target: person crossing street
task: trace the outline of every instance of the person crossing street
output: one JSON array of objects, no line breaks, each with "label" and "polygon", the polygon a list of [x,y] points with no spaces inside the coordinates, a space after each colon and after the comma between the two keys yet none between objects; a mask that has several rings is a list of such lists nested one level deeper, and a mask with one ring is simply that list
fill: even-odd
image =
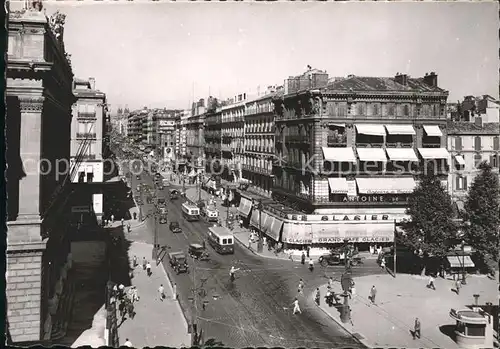
[{"label": "person crossing street", "polygon": [[302,278],[299,281],[298,289],[298,293],[302,295],[303,293],[304,286],[304,282]]},{"label": "person crossing street", "polygon": [[235,279],[235,272],[241,269],[239,268],[235,268],[233,265],[230,270],[230,279],[232,283]]},{"label": "person crossing street", "polygon": [[299,313],[300,314],[301,314],[301,310],[299,304],[298,298],[295,298],[294,302],[293,303],[294,307],[293,310],[293,314]]}]

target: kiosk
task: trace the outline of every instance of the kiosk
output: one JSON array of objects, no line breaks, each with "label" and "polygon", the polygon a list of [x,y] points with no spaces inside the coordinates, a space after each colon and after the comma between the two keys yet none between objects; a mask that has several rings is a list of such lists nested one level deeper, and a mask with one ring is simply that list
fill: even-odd
[{"label": "kiosk", "polygon": [[450,317],[456,321],[456,326],[454,331],[455,337],[454,339],[460,348],[468,349],[493,348],[493,320],[492,316],[478,307],[473,307],[472,309],[456,310],[451,308]]}]

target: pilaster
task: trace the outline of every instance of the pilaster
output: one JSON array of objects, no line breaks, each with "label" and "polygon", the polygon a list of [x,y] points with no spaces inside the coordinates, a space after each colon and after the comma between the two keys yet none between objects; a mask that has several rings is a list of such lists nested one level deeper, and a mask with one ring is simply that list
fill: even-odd
[{"label": "pilaster", "polygon": [[41,186],[40,161],[42,158],[42,114],[44,101],[44,97],[40,96],[19,96],[21,115],[20,138],[20,155],[24,173],[19,185],[19,210],[18,219],[24,219],[30,221],[35,221],[40,220],[41,199]]}]

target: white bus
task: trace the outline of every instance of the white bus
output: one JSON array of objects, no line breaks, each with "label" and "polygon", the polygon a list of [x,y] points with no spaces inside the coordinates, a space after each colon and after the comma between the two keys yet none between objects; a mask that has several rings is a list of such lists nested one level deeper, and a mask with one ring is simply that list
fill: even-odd
[{"label": "white bus", "polygon": [[208,228],[208,241],[214,250],[220,254],[234,254],[234,237],[231,231],[224,227],[216,226]]},{"label": "white bus", "polygon": [[189,221],[198,221],[200,217],[200,210],[195,204],[188,202],[186,202],[182,204],[182,213],[184,218]]}]

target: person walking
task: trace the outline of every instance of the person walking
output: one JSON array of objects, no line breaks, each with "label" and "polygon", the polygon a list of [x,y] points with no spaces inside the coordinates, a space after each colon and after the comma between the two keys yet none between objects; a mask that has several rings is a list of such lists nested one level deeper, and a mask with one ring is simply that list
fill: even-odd
[{"label": "person walking", "polygon": [[305,261],[306,257],[304,252],[302,252],[301,259],[301,264],[304,265],[305,263]]},{"label": "person walking", "polygon": [[137,265],[137,257],[138,256],[134,255],[133,260],[133,267],[135,268]]},{"label": "person walking", "polygon": [[248,248],[251,249],[252,237],[252,233],[251,233],[248,240]]},{"label": "person walking", "polygon": [[131,230],[131,225],[129,221],[127,224],[127,230],[130,234]]},{"label": "person walking", "polygon": [[430,274],[428,281],[427,288],[429,288],[435,290],[436,290],[434,283],[434,277],[431,275]]},{"label": "person walking", "polygon": [[414,327],[413,336],[414,341],[416,338],[420,339],[421,335],[421,325],[420,321],[417,316],[415,319]]},{"label": "person walking", "polygon": [[314,263],[312,258],[310,258],[309,261],[309,269],[312,273],[314,269]]},{"label": "person walking", "polygon": [[165,298],[165,293],[163,285],[161,284],[158,290],[160,299],[162,302]]},{"label": "person walking", "polygon": [[382,258],[381,260],[380,267],[381,265],[381,269],[385,270],[386,269],[386,265],[385,258]]},{"label": "person walking", "polygon": [[330,277],[328,281],[328,285],[331,289],[333,286],[333,284],[334,282],[332,277]]},{"label": "person walking", "polygon": [[114,223],[114,214],[112,214],[111,217],[111,223]]},{"label": "person walking", "polygon": [[459,295],[461,286],[461,283],[460,278],[457,278],[456,282],[455,280],[455,288],[457,295]]},{"label": "person walking", "polygon": [[302,295],[303,293],[304,286],[304,282],[302,278],[301,278],[299,282],[298,289],[298,293]]},{"label": "person walking", "polygon": [[315,301],[318,306],[320,305],[320,291],[319,286],[316,291],[315,297]]},{"label": "person walking", "polygon": [[146,267],[147,275],[150,277],[152,275],[151,268],[151,264],[148,262],[147,261]]},{"label": "person walking", "polygon": [[124,290],[125,288],[123,284],[120,284],[118,288],[119,295],[119,299],[122,300],[123,300],[124,294],[125,296]]},{"label": "person walking", "polygon": [[121,218],[121,226],[124,227],[124,218]]},{"label": "person walking", "polygon": [[176,300],[177,298],[177,285],[175,282],[173,285],[173,299]]},{"label": "person walking", "polygon": [[374,304],[375,304],[376,297],[377,291],[376,287],[374,286],[376,285],[373,285],[370,291],[370,297],[369,297],[373,305]]},{"label": "person walking", "polygon": [[142,262],[143,270],[146,270],[147,264],[147,260],[145,258],[144,256]]},{"label": "person walking", "polygon": [[301,314],[301,310],[299,306],[299,303],[298,298],[295,298],[294,302],[293,303],[294,307],[293,310],[293,314],[299,313],[300,314]]},{"label": "person walking", "polygon": [[128,347],[132,347],[132,344],[128,338],[126,338],[126,340],[124,344],[124,346]]}]

